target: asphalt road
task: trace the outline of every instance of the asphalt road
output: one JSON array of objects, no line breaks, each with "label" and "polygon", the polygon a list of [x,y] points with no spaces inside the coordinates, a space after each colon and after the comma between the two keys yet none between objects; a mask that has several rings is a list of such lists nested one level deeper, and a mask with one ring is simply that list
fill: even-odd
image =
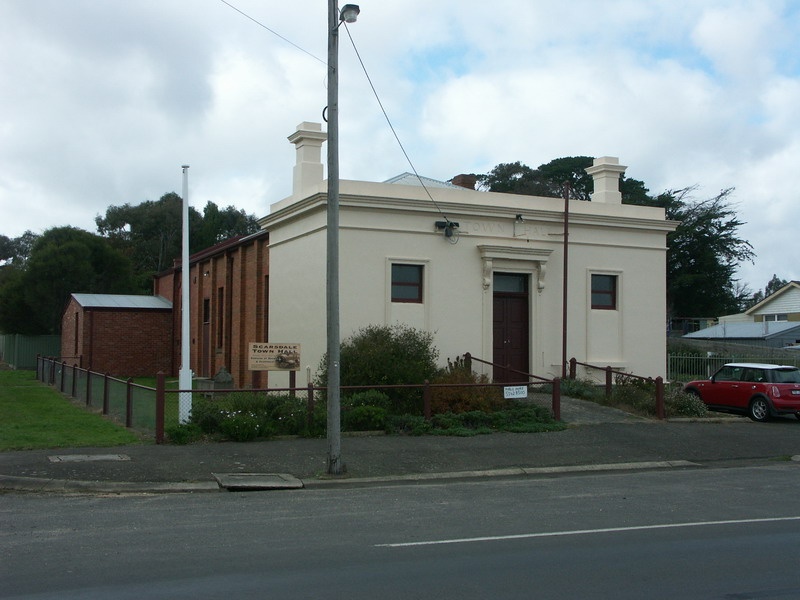
[{"label": "asphalt road", "polygon": [[161,598],[198,600],[206,598],[532,598],[800,598],[800,508],[796,505],[800,462],[776,462],[767,466],[703,467],[644,472],[499,479],[477,481],[253,493],[99,496],[0,495],[0,598],[53,599]]}]

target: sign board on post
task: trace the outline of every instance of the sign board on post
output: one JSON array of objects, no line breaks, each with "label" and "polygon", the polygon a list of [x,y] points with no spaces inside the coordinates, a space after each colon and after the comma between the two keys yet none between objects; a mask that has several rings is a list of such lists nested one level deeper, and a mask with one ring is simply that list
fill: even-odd
[{"label": "sign board on post", "polygon": [[504,398],[507,399],[523,398],[527,398],[527,386],[504,386]]},{"label": "sign board on post", "polygon": [[249,348],[249,353],[248,368],[252,371],[295,371],[299,370],[301,362],[300,356],[300,343],[250,343]]}]

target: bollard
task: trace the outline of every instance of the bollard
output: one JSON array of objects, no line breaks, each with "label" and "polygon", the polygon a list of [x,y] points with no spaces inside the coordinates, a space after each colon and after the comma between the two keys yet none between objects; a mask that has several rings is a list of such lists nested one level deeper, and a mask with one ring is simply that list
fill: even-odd
[{"label": "bollard", "polygon": [[310,435],[313,427],[314,407],[315,403],[314,396],[314,388],[313,383],[309,382],[307,385],[307,424]]},{"label": "bollard", "polygon": [[163,371],[158,371],[156,378],[156,421],[155,425],[156,433],[156,443],[161,445],[164,441],[164,423],[165,401],[165,375]]},{"label": "bollard", "polygon": [[666,418],[665,409],[665,395],[664,382],[663,378],[660,376],[655,379],[656,385],[656,413],[658,419],[663,420]]},{"label": "bollard", "polygon": [[553,381],[552,403],[553,417],[557,421],[561,421],[561,382],[560,378],[556,377]]},{"label": "bollard", "polygon": [[426,379],[423,386],[423,411],[424,417],[426,421],[430,421],[432,417],[431,410],[431,390],[429,381]]},{"label": "bollard", "polygon": [[109,377],[108,373],[105,373],[103,379],[103,402],[102,415],[108,415],[109,411]]},{"label": "bollard", "polygon": [[129,378],[127,381],[126,406],[126,427],[131,428],[133,423],[133,388],[132,390],[133,379]]}]

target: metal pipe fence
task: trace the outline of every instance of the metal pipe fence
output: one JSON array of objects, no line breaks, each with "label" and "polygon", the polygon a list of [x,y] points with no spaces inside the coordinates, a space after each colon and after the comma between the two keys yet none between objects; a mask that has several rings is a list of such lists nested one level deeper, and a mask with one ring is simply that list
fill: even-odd
[{"label": "metal pipe fence", "polygon": [[156,430],[156,389],[134,383],[133,379],[123,380],[104,374],[91,371],[51,358],[38,356],[37,361],[37,379],[54,387],[64,394],[82,402],[89,408],[99,409],[102,414],[113,418],[127,427],[144,432]]},{"label": "metal pipe fence", "polygon": [[[275,418],[302,422],[311,430],[316,416],[315,407],[325,400],[326,387],[316,387],[311,383],[304,387],[250,389],[228,388],[181,390],[167,387],[166,377],[162,372],[157,375],[154,387],[138,384],[131,379],[123,380],[68,364],[55,358],[37,357],[37,379],[58,389],[62,393],[78,400],[129,427],[154,436],[156,443],[164,443],[166,429],[179,424],[178,398],[181,393],[191,392],[193,406],[224,399],[228,411],[237,412],[236,406],[247,406],[248,398],[261,403],[274,399],[280,400]],[[519,373],[525,376],[515,383],[433,383],[426,381],[422,384],[362,386],[341,386],[342,392],[348,396],[372,390],[395,396],[391,410],[398,414],[404,412],[422,417],[428,421],[445,407],[462,401],[479,405],[485,400],[489,409],[494,401],[505,400],[504,387],[524,387],[524,400],[545,407],[549,404],[554,420],[560,420],[560,380]],[[346,422],[349,410],[354,414],[358,408],[345,402],[342,409]],[[464,358],[471,367],[472,360],[492,365],[468,354]]]},{"label": "metal pipe fence", "polygon": [[655,378],[633,374],[624,371],[616,370],[609,366],[604,367],[581,362],[573,357],[569,362],[569,378],[574,380],[577,376],[577,365],[590,369],[604,371],[604,388],[606,398],[611,398],[613,392],[615,381],[622,381],[630,379],[655,385],[655,414],[658,419],[663,420],[666,418],[665,398],[665,389],[663,377],[659,376]]}]

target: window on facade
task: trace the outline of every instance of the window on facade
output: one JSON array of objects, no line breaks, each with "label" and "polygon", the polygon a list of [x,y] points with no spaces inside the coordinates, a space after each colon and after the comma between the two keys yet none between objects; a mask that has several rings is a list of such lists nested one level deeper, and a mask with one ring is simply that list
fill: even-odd
[{"label": "window on facade", "polygon": [[764,321],[773,322],[784,321],[788,321],[788,314],[765,314],[764,317]]},{"label": "window on facade", "polygon": [[493,279],[493,288],[494,292],[507,293],[517,293],[522,294],[528,292],[528,281],[529,277],[527,275],[495,273]]},{"label": "window on facade", "polygon": [[221,348],[223,345],[224,327],[223,329],[224,319],[224,287],[219,287],[217,291],[217,321],[216,325],[217,333],[216,337],[217,347]]},{"label": "window on facade", "polygon": [[392,264],[391,278],[391,302],[419,303],[423,303],[423,265]]},{"label": "window on facade", "polygon": [[591,279],[591,309],[617,310],[617,275],[592,274]]}]

